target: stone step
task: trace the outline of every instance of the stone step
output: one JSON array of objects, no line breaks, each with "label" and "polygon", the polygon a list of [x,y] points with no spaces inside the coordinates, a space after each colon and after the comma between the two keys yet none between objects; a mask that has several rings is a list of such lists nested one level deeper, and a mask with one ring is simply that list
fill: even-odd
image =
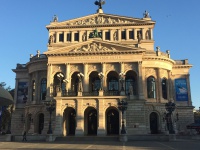
[{"label": "stone step", "polygon": [[56,137],[55,141],[119,141],[119,136],[67,136],[65,137]]}]

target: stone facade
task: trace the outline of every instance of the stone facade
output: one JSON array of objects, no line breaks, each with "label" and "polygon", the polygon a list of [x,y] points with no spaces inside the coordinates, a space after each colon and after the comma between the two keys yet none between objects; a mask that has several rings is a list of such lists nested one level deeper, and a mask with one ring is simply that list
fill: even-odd
[{"label": "stone facade", "polygon": [[[80,18],[61,22],[55,17],[51,23],[45,27],[49,32],[48,50],[42,54],[38,51],[36,55],[31,55],[30,60],[25,65],[19,64],[13,70],[16,74],[16,84],[15,105],[11,128],[14,135],[21,134],[23,129],[27,130],[29,134],[46,134],[49,126],[49,113],[46,109],[45,102],[54,100],[57,103],[51,117],[53,134],[57,136],[67,136],[71,135],[80,136],[95,135],[99,136],[114,135],[120,134],[121,126],[121,121],[125,120],[127,135],[166,133],[166,123],[164,119],[165,108],[165,104],[171,100],[175,102],[177,107],[173,114],[179,114],[179,121],[174,115],[173,119],[176,123],[177,133],[187,133],[186,125],[193,122],[193,109],[190,92],[189,69],[193,66],[188,63],[188,60],[181,60],[177,61],[170,58],[169,50],[163,53],[158,46],[154,51],[153,29],[156,21],[152,21],[150,17],[146,16],[142,19],[115,15],[105,14],[100,11],[98,13]],[[177,98],[177,79],[181,79],[181,84],[186,85],[185,88],[187,94]],[[123,117],[121,112],[118,108],[118,104],[121,100],[128,101],[128,108]]]}]

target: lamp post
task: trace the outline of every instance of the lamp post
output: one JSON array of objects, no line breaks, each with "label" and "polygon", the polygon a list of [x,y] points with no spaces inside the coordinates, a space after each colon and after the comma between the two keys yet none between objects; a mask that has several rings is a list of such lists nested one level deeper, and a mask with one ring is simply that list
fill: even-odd
[{"label": "lamp post", "polygon": [[46,106],[46,110],[50,113],[49,128],[48,129],[47,134],[52,134],[53,132],[52,133],[52,128],[51,121],[52,123],[51,118],[52,113],[55,109],[56,102],[52,100],[50,101],[48,101],[44,102]]},{"label": "lamp post", "polygon": [[100,79],[100,90],[99,88],[100,91],[103,90],[103,82],[102,81],[104,76],[102,72],[98,73],[98,75]]},{"label": "lamp post", "polygon": [[65,76],[61,73],[59,73],[58,72],[57,77],[60,82],[60,86],[59,91],[61,91],[62,87],[62,81],[64,77]]},{"label": "lamp post", "polygon": [[128,110],[127,109],[127,107],[128,103],[126,101],[122,100],[121,102],[118,102],[118,108],[122,113],[122,125],[121,134],[126,134],[126,131],[124,123],[124,111]]},{"label": "lamp post", "polygon": [[119,73],[119,80],[121,84],[121,91],[124,91],[124,84],[125,78],[125,74],[126,73],[123,72]]},{"label": "lamp post", "polygon": [[[175,134],[175,130],[174,130],[172,118],[172,114],[176,107],[175,103],[174,103],[170,101],[169,102],[165,104],[165,108],[167,112],[165,115],[164,119],[165,119],[167,124],[167,128],[169,132],[169,134]],[[178,119],[178,113],[177,115],[177,121]]]}]

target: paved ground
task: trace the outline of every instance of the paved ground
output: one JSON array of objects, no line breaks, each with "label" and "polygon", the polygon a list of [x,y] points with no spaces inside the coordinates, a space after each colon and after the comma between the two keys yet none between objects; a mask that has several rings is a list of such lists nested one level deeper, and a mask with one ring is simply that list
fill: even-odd
[{"label": "paved ground", "polygon": [[94,141],[96,142],[83,141],[59,142],[51,142],[53,143],[43,142],[38,143],[36,142],[0,142],[0,149],[3,150],[16,150],[20,149],[27,150],[34,150],[32,149],[39,150],[44,150],[51,149],[58,150],[62,149],[71,150],[200,150],[200,141],[190,140],[178,140],[173,142],[169,142],[145,141],[136,141],[120,142],[108,141],[110,142],[100,141],[102,142]]}]

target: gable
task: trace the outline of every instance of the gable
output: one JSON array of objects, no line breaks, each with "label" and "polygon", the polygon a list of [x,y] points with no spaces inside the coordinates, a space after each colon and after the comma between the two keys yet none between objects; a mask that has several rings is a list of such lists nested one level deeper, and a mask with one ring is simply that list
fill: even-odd
[{"label": "gable", "polygon": [[128,17],[115,15],[100,13],[96,13],[98,14],[95,14],[83,17],[70,20],[61,22],[51,22],[51,24],[46,26],[48,28],[46,29],[55,28],[64,28],[76,26],[91,26],[112,25],[123,25],[127,24],[134,25],[151,24],[155,24],[155,22],[150,19],[143,19]]},{"label": "gable", "polygon": [[100,40],[102,39],[92,39],[81,43],[75,44],[69,46],[61,47],[63,48],[58,48],[44,52],[44,54],[49,55],[67,54],[68,55],[77,54],[81,54],[88,53],[86,54],[99,53],[112,53],[129,52],[142,52],[146,50],[144,49],[143,49],[135,47],[118,44],[112,42],[104,41]]}]

